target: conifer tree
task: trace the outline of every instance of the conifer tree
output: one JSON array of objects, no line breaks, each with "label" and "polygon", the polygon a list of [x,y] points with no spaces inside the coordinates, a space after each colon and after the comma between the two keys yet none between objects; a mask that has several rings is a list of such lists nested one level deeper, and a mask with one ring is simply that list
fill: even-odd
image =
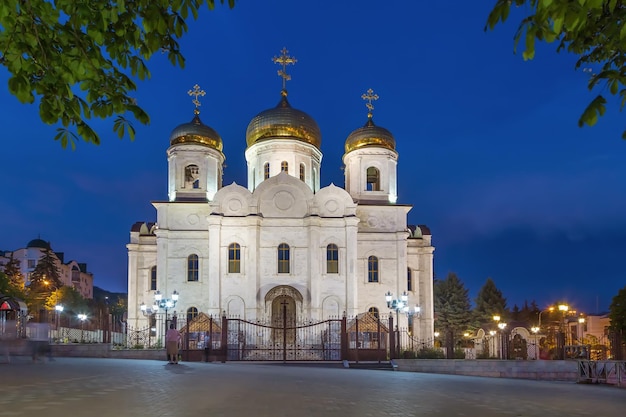
[{"label": "conifer tree", "polygon": [[493,322],[493,316],[497,315],[502,317],[503,321],[507,319],[509,315],[506,300],[491,278],[487,278],[486,282],[479,291],[476,300],[476,306],[473,312],[474,319],[474,323],[477,327],[481,327],[487,324]]},{"label": "conifer tree", "polygon": [[447,357],[450,359],[454,357],[454,353],[455,339],[459,337],[467,328],[471,321],[470,302],[467,289],[455,273],[450,272],[444,281],[435,280],[434,293],[435,327],[445,335],[445,342],[447,353]]},{"label": "conifer tree", "polygon": [[15,287],[20,289],[24,289],[24,278],[21,272],[19,260],[15,259],[12,252],[9,261],[4,267],[4,272],[7,276],[11,284]]},{"label": "conifer tree", "polygon": [[61,287],[62,283],[60,279],[60,273],[57,264],[57,259],[56,257],[49,246],[44,250],[43,257],[38,262],[34,270],[31,275],[30,281],[29,291],[31,295],[38,294],[44,294],[48,296],[55,290]]},{"label": "conifer tree", "polygon": [[621,335],[622,343],[626,343],[626,286],[619,291],[617,295],[613,297],[611,304],[609,308],[609,312],[610,324],[611,330]]}]

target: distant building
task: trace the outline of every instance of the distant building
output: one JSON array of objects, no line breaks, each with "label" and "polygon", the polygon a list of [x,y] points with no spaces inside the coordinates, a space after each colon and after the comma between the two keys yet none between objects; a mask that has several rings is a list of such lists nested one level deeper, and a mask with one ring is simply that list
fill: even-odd
[{"label": "distant building", "polygon": [[87,271],[87,264],[72,260],[64,262],[64,252],[54,252],[48,242],[38,238],[30,241],[25,248],[17,249],[13,251],[0,251],[0,265],[5,266],[9,261],[11,256],[20,262],[20,268],[27,287],[30,283],[30,278],[38,262],[44,255],[46,249],[50,249],[56,261],[57,267],[59,271],[59,278],[63,285],[73,287],[85,298],[89,299],[93,298],[93,274]]}]

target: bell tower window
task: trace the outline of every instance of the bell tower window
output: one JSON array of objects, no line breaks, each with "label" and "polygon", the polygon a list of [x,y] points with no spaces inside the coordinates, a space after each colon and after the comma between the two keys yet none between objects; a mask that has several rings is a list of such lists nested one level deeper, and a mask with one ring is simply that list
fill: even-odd
[{"label": "bell tower window", "polygon": [[299,169],[299,177],[301,181],[305,181],[305,165],[302,163],[301,162]]},{"label": "bell tower window", "polygon": [[366,173],[367,177],[366,190],[369,191],[380,191],[380,174],[378,169],[374,167],[368,167]]},{"label": "bell tower window", "polygon": [[281,164],[281,172],[289,173],[288,172],[288,162],[286,161],[282,161]]},{"label": "bell tower window", "polygon": [[189,188],[198,189],[200,188],[199,183],[199,167],[196,165],[188,165],[185,169],[185,188]]}]

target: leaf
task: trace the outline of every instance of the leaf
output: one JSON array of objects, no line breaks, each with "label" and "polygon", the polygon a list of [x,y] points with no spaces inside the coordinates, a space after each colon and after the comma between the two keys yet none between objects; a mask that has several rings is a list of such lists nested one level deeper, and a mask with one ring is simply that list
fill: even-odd
[{"label": "leaf", "polygon": [[606,99],[599,94],[587,107],[584,111],[580,118],[578,122],[578,127],[583,127],[585,124],[589,126],[593,126],[597,121],[599,116],[605,115],[606,107]]}]

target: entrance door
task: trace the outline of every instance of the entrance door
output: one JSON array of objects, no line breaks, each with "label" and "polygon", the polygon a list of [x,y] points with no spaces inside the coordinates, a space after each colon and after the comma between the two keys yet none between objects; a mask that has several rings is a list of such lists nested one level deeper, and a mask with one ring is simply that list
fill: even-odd
[{"label": "entrance door", "polygon": [[296,339],[296,303],[292,296],[282,295],[275,298],[272,302],[272,324],[273,328],[272,335],[272,339],[274,343],[295,343]]}]

